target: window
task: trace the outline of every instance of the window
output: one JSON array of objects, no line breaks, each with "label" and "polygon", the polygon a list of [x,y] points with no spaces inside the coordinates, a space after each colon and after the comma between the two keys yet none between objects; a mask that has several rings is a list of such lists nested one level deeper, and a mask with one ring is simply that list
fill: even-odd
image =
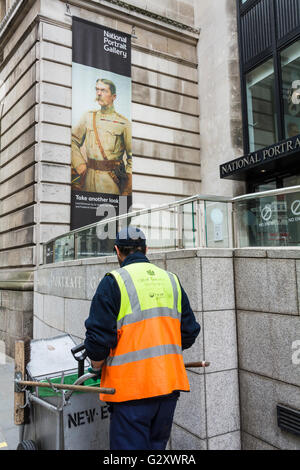
[{"label": "window", "polygon": [[277,141],[277,130],[275,104],[275,82],[273,60],[271,59],[250,72],[246,76],[247,104],[249,135],[249,151],[253,152],[272,144]]},{"label": "window", "polygon": [[300,41],[297,41],[282,52],[281,55],[282,80],[283,90],[284,116],[285,139],[300,134]]}]

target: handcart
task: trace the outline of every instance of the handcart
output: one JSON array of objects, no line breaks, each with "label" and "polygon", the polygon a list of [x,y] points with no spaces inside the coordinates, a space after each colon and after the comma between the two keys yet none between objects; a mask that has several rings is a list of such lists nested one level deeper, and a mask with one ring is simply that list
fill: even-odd
[{"label": "handcart", "polygon": [[108,404],[99,400],[99,393],[113,394],[116,390],[100,388],[99,380],[95,382],[95,374],[85,373],[85,360],[89,366],[89,361],[83,344],[77,345],[68,334],[51,338],[29,341],[30,359],[23,371],[16,353],[15,394],[15,423],[20,425],[20,435],[17,450],[109,450],[109,417]]}]

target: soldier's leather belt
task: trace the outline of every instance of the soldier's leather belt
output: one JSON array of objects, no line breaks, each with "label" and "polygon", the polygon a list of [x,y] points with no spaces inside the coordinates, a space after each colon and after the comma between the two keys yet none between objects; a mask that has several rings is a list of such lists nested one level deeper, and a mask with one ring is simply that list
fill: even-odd
[{"label": "soldier's leather belt", "polygon": [[88,165],[87,163],[88,168],[95,170],[104,171],[110,171],[114,170],[120,165],[120,161],[110,160],[103,160],[101,161],[93,159],[88,158]]}]

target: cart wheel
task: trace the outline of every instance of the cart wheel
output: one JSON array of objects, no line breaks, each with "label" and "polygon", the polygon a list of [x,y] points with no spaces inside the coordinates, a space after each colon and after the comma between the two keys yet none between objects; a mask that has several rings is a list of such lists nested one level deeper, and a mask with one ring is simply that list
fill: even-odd
[{"label": "cart wheel", "polygon": [[22,440],[18,445],[17,450],[38,450],[37,444],[34,441],[30,440]]}]

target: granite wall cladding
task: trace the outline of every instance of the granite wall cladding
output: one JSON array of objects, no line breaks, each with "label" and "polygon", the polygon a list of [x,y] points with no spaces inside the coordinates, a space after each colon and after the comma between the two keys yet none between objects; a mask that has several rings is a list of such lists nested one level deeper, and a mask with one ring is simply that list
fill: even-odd
[{"label": "granite wall cladding", "polygon": [[300,437],[282,430],[277,425],[277,404],[282,404],[296,410],[300,410],[300,320],[299,299],[300,249],[241,249],[234,252],[236,311],[238,339],[239,373],[242,439],[242,448],[246,450],[259,449],[279,449],[300,450]]},{"label": "granite wall cladding", "polygon": [[[191,389],[191,393],[182,393],[176,409],[173,428],[169,447],[175,450],[210,449],[240,449],[240,428],[235,307],[233,279],[233,259],[231,250],[184,250],[175,252],[149,254],[150,261],[177,274],[188,295],[197,319],[201,326],[201,332],[191,349],[184,351],[185,362],[205,359],[211,362],[211,366],[205,370],[201,369],[189,369],[188,373]],[[35,273],[34,312],[34,338],[44,338],[68,332],[78,343],[84,338],[84,321],[88,317],[90,303],[98,283],[105,273],[117,267],[116,258],[111,257],[62,263],[41,266]]]},{"label": "granite wall cladding", "polygon": [[26,336],[32,337],[33,327],[33,271],[22,271],[8,270],[5,272],[0,270],[0,285],[4,288],[0,290],[0,350],[10,357],[14,357],[15,341]]},{"label": "granite wall cladding", "polygon": [[15,341],[26,336],[32,337],[33,325],[33,291],[4,290],[0,290],[0,347],[7,356],[14,357]]}]

